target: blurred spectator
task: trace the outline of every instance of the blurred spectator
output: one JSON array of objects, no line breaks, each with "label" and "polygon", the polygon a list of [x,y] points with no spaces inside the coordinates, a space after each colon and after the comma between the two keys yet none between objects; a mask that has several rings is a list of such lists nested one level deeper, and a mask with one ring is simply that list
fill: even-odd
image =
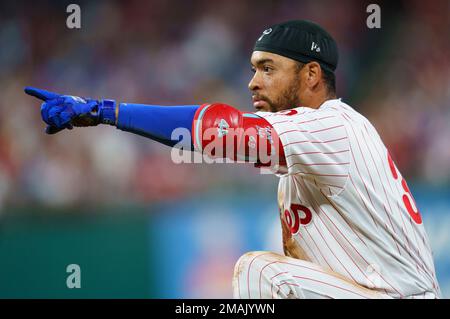
[{"label": "blurred spectator", "polygon": [[449,1],[404,1],[401,11],[389,10],[390,2],[384,2],[380,8],[388,11],[381,30],[370,30],[365,27],[365,6],[359,1],[283,1],[281,5],[271,1],[259,1],[252,4],[235,1],[212,2],[205,0],[173,3],[161,0],[147,1],[79,2],[82,9],[82,30],[69,30],[65,25],[67,1],[45,1],[29,10],[29,3],[13,2],[0,4],[0,84],[2,96],[0,100],[0,208],[10,205],[35,204],[54,206],[115,203],[131,201],[141,203],[181,197],[208,189],[227,187],[235,188],[258,187],[265,191],[263,183],[256,183],[261,177],[250,166],[173,164],[170,158],[170,149],[141,137],[106,127],[79,129],[50,136],[44,134],[37,103],[22,92],[24,86],[31,85],[59,92],[96,98],[108,97],[121,101],[171,105],[223,101],[250,112],[251,106],[247,83],[251,76],[249,59],[254,41],[266,25],[288,19],[310,19],[322,24],[337,38],[341,57],[338,69],[338,94],[369,118],[376,127],[406,178],[441,185],[450,184],[450,108]]}]

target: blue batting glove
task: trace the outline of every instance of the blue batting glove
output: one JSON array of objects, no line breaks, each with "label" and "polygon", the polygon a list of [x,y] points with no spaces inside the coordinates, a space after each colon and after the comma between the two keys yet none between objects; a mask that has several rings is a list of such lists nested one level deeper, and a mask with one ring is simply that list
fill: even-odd
[{"label": "blue batting glove", "polygon": [[75,126],[95,126],[99,124],[109,124],[114,125],[116,121],[115,116],[115,101],[111,100],[101,100],[85,99],[80,97],[67,95],[62,95],[44,90],[31,87],[25,87],[25,93],[40,99],[44,101],[41,106],[41,116],[44,122],[48,124],[46,131],[47,134],[54,134],[66,128],[71,129]]}]

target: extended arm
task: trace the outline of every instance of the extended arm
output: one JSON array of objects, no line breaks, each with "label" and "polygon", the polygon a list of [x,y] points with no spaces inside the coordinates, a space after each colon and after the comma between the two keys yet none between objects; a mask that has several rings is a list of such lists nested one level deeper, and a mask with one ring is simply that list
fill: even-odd
[{"label": "extended arm", "polygon": [[224,104],[215,104],[176,106],[166,106],[123,103],[119,104],[111,100],[94,100],[65,95],[61,95],[34,88],[26,88],[25,92],[44,101],[41,107],[41,114],[43,119],[48,125],[46,133],[53,134],[66,128],[70,129],[74,126],[91,126],[101,124],[114,125],[119,129],[141,135],[170,146],[174,146],[180,142],[179,138],[174,138],[172,133],[176,128],[181,128],[190,132],[191,140],[191,148],[213,157],[220,157],[256,163],[265,166],[285,163],[283,149],[278,137],[270,124],[264,119],[253,113],[243,113],[231,106]]}]

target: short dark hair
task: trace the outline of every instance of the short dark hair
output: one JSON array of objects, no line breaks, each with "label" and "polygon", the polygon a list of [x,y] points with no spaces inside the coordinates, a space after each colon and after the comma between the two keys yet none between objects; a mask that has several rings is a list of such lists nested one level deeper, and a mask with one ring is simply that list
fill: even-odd
[{"label": "short dark hair", "polygon": [[336,94],[336,81],[334,72],[329,71],[325,69],[322,69],[323,79],[327,88],[329,94]]},{"label": "short dark hair", "polygon": [[[328,93],[334,95],[336,94],[336,81],[334,72],[325,69],[321,67],[322,71],[322,77],[327,88]],[[296,72],[298,73],[304,67],[305,63],[300,62],[296,61]]]}]

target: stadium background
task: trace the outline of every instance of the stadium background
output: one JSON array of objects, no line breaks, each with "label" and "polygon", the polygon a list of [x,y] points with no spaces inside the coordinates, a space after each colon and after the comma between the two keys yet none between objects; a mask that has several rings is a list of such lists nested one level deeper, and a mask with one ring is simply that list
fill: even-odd
[{"label": "stadium background", "polygon": [[[381,6],[382,29],[372,31],[366,27],[368,1],[207,1],[153,1],[76,1],[81,7],[82,29],[73,31],[66,27],[66,6],[73,1],[1,1],[0,9],[0,297],[99,298],[208,298],[231,297],[231,277],[235,260],[248,250],[281,250],[281,235],[276,204],[277,179],[245,165],[172,164],[170,149],[144,138],[107,127],[83,128],[47,136],[40,118],[39,102],[23,93],[23,86],[31,85],[59,92],[95,98],[112,98],[120,101],[170,105],[222,101],[251,112],[251,101],[247,86],[251,75],[249,59],[254,41],[268,25],[289,19],[308,19],[318,22],[333,34],[339,45],[340,61],[337,71],[338,95],[370,119],[379,131],[411,188],[424,219],[433,249],[438,276],[445,297],[450,297],[450,130],[450,1],[373,1]],[[69,263],[81,266],[81,289],[68,289],[66,267]]]}]

